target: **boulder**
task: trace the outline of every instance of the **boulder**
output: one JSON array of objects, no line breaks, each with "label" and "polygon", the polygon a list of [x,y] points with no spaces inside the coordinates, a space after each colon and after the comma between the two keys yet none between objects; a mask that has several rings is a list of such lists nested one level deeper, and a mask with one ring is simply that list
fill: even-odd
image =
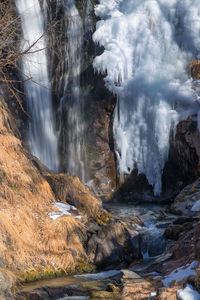
[{"label": "boulder", "polygon": [[194,183],[186,186],[178,195],[175,199],[173,204],[171,205],[170,210],[172,213],[185,216],[187,217],[191,217],[197,215],[198,211],[200,211],[200,179],[197,179]]},{"label": "boulder", "polygon": [[141,257],[140,240],[140,235],[137,231],[127,227],[127,225],[122,222],[115,220],[111,220],[110,223],[106,224],[99,230],[97,234],[92,234],[89,239],[87,245],[87,252],[91,260],[93,260],[98,266],[113,265],[124,263],[130,263],[133,259]]},{"label": "boulder", "polygon": [[169,239],[177,241],[180,236],[183,232],[188,231],[193,228],[193,224],[191,223],[183,223],[185,224],[177,225],[171,225],[166,228],[164,235],[167,239]]},{"label": "boulder", "polygon": [[98,212],[101,208],[101,201],[99,200],[91,194],[90,190],[84,185],[83,185],[78,177],[74,177],[67,174],[46,174],[45,177],[48,182],[50,185],[54,193],[56,199],[61,202],[66,202],[76,207],[80,212],[90,216],[96,216]]}]

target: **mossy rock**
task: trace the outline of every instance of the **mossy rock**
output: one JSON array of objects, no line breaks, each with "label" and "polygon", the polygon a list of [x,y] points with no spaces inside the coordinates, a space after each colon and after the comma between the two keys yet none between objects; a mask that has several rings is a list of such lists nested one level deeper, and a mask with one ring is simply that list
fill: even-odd
[{"label": "mossy rock", "polygon": [[65,271],[60,269],[61,270],[55,270],[48,268],[38,268],[34,269],[28,270],[27,271],[19,275],[19,277],[20,281],[25,282],[27,283],[32,282],[39,280],[46,279],[52,279],[57,277],[61,277],[65,275],[66,275],[66,273]]},{"label": "mossy rock", "polygon": [[90,295],[91,299],[94,300],[100,299],[107,300],[116,300],[118,296],[119,295],[114,294],[116,293],[105,291],[98,291],[96,292],[91,292]]},{"label": "mossy rock", "polygon": [[80,259],[77,264],[75,270],[78,273],[91,273],[95,271],[95,269],[94,265],[88,264],[85,259]]},{"label": "mossy rock", "polygon": [[109,283],[107,286],[106,291],[111,292],[117,295],[118,294],[120,293],[120,288],[112,283]]}]

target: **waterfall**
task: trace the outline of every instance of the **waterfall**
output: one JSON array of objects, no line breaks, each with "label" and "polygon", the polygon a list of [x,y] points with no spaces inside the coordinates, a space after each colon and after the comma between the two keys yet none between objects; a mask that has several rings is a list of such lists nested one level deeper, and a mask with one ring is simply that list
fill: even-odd
[{"label": "waterfall", "polygon": [[115,150],[118,161],[118,169],[122,178],[136,168],[139,172],[145,174],[149,182],[153,186],[155,195],[160,195],[162,188],[162,172],[168,157],[170,132],[175,129],[177,122],[192,113],[199,113],[199,96],[193,88],[193,81],[187,73],[188,64],[193,57],[200,58],[200,0],[194,0],[104,0],[100,0],[95,9],[96,15],[102,19],[98,23],[93,37],[94,41],[104,47],[104,53],[94,59],[94,66],[97,71],[105,74],[105,80],[107,88],[117,95],[118,102],[115,110],[114,123]]},{"label": "waterfall", "polygon": [[55,129],[51,93],[51,87],[48,75],[48,63],[46,49],[46,44],[44,34],[45,29],[44,26],[44,17],[42,13],[39,0],[15,0],[16,5],[21,18],[23,34],[22,51],[29,49],[28,53],[23,55],[22,64],[25,83],[25,95],[27,102],[28,114],[30,115],[29,124],[29,132],[28,137],[30,152],[37,157],[47,166],[52,170],[57,171],[59,166],[58,152],[57,147],[57,139]]},{"label": "waterfall", "polygon": [[83,181],[86,182],[85,165],[85,136],[84,107],[84,97],[80,85],[80,79],[83,45],[83,36],[84,32],[83,27],[83,22],[76,7],[74,0],[70,0],[66,1],[58,1],[58,4],[62,9],[64,16],[64,23],[65,33],[64,58],[61,67],[62,73],[58,82],[57,87],[60,95],[61,95],[59,111],[60,111],[60,131],[66,128],[62,142],[64,150],[65,171],[72,175],[77,176]]}]

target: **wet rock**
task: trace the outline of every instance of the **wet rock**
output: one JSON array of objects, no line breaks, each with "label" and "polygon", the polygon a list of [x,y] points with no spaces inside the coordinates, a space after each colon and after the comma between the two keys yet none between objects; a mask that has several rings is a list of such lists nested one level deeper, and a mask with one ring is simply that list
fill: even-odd
[{"label": "wet rock", "polygon": [[108,224],[103,226],[99,232],[98,230],[98,234],[92,234],[87,243],[87,252],[90,258],[90,260],[94,260],[95,264],[103,266],[106,265],[113,265],[130,262],[135,258],[141,257],[140,240],[140,234],[136,231],[130,228],[122,222],[113,220]]},{"label": "wet rock", "polygon": [[100,299],[105,300],[103,299],[107,300],[105,299],[109,300],[113,300],[117,299],[117,297],[118,295],[112,292],[104,291],[99,291],[97,292],[91,292],[90,295],[91,299],[94,300]]},{"label": "wet rock", "polygon": [[191,223],[186,223],[179,225],[173,225],[166,228],[164,235],[167,239],[169,239],[177,241],[180,236],[183,232],[188,231],[193,228],[193,224],[190,222]]},{"label": "wet rock", "polygon": [[199,260],[200,258],[200,225],[199,223],[195,226],[194,233],[194,239],[193,237],[194,248],[195,258],[196,256]]},{"label": "wet rock", "polygon": [[16,295],[16,299],[34,300],[52,300],[52,299],[48,294],[46,291],[41,290],[37,290],[30,293],[28,292],[23,292]]},{"label": "wet rock", "polygon": [[178,225],[176,224],[180,225],[182,224],[189,223],[198,222],[199,220],[199,218],[197,217],[186,217],[182,216],[184,217],[180,217],[176,219],[173,223],[173,224]]},{"label": "wet rock", "polygon": [[120,202],[125,202],[123,201],[130,202],[135,202],[139,201],[148,202],[155,202],[155,198],[153,194],[153,191],[152,186],[150,186],[144,174],[138,174],[138,170],[133,170],[131,174],[126,176],[123,182],[118,178],[119,186],[118,190],[117,190],[113,196],[113,201]]},{"label": "wet rock", "polygon": [[120,288],[112,283],[109,283],[107,286],[106,290],[109,292],[114,292],[112,293],[119,294],[120,292]]},{"label": "wet rock", "polygon": [[186,186],[178,195],[175,199],[173,204],[171,205],[170,210],[173,213],[184,216],[191,217],[197,214],[197,211],[194,210],[193,207],[200,199],[200,178],[193,183],[189,185]]},{"label": "wet rock", "polygon": [[123,279],[127,280],[126,279],[132,280],[137,282],[142,280],[143,282],[144,280],[141,276],[134,272],[127,269],[128,270],[121,270],[121,272],[123,275]]},{"label": "wet rock", "polygon": [[164,169],[162,183],[163,181],[163,192],[167,193],[173,197],[179,193],[182,188],[191,183],[198,178],[199,174],[200,142],[200,133],[198,129],[196,116],[191,116],[187,120],[181,121],[178,125],[177,124],[175,138],[173,133],[171,134],[170,139],[170,146],[168,160]]}]

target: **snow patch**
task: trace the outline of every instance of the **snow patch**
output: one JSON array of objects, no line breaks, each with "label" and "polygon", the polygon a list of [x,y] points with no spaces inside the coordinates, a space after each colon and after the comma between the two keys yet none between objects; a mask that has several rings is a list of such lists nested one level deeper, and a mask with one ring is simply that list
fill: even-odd
[{"label": "snow patch", "polygon": [[151,292],[150,297],[149,296],[148,300],[153,299],[151,298],[157,296],[157,291],[153,291],[155,292]]},{"label": "snow patch", "polygon": [[178,268],[172,272],[166,277],[162,280],[163,284],[165,287],[169,287],[171,282],[176,281],[180,281],[184,279],[190,277],[188,276],[196,275],[196,272],[195,267],[199,266],[198,265],[198,261],[194,261],[190,264],[187,264],[187,265],[180,268]]},{"label": "snow patch", "polygon": [[52,204],[62,212],[73,210],[73,211],[77,210],[77,208],[73,206],[68,204],[64,204],[59,202],[55,203]]},{"label": "snow patch", "polygon": [[[71,213],[68,211],[76,211],[77,209],[77,208],[73,206],[68,204],[64,204],[59,202],[55,203],[51,203],[60,211],[58,212],[51,212],[48,214],[51,219],[55,220],[60,217],[65,216],[63,215],[71,216]],[[78,217],[77,219],[81,216],[77,216],[74,218]]]},{"label": "snow patch", "polygon": [[195,291],[191,285],[187,285],[184,289],[180,290],[177,291],[177,295],[178,299],[183,300],[200,300],[200,294],[196,291]]}]

